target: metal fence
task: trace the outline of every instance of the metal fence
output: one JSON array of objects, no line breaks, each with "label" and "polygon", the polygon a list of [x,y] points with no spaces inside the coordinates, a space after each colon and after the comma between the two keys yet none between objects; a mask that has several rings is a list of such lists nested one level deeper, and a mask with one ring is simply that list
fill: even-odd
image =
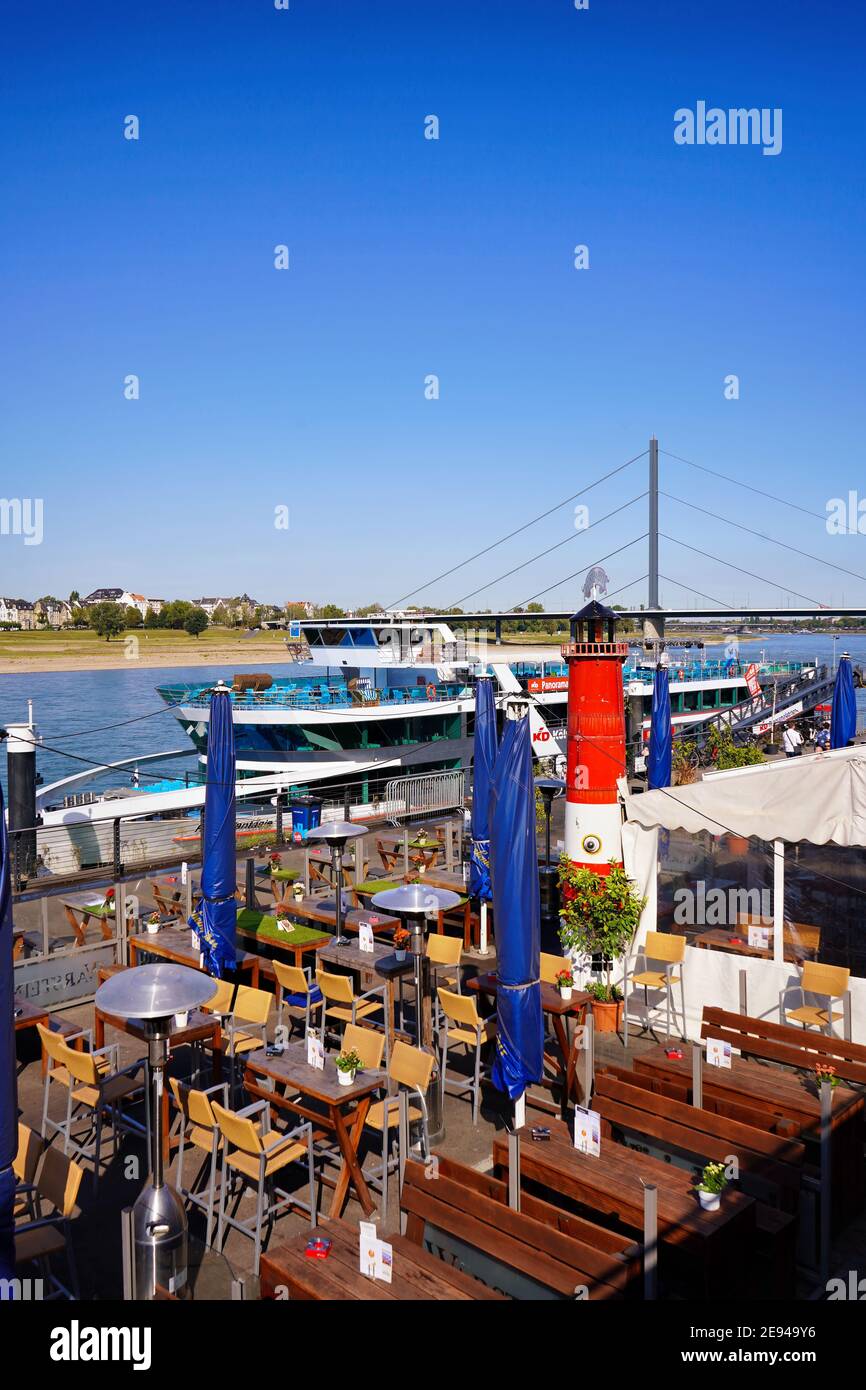
[{"label": "metal fence", "polygon": [[[88,876],[110,875],[113,880],[183,861],[196,864],[201,858],[202,809],[159,817],[135,815],[124,801],[124,812],[101,820],[70,820],[66,823],[9,832],[13,888],[18,892],[43,880],[71,881]],[[463,809],[466,773],[461,769],[369,781],[366,800],[357,802],[358,786],[330,787],[322,809],[322,820],[346,818],[363,822],[390,821]],[[239,801],[236,824],[238,853],[262,844],[286,845],[291,842],[291,795],[283,794],[262,799]]]}]

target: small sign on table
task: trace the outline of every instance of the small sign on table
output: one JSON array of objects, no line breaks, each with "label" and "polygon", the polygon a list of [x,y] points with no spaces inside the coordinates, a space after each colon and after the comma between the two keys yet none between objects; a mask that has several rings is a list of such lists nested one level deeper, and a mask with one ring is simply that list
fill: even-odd
[{"label": "small sign on table", "polygon": [[360,950],[367,953],[373,953],[375,948],[374,943],[372,925],[368,922],[364,922],[359,925],[358,942]]},{"label": "small sign on table", "polygon": [[319,1070],[324,1070],[325,1060],[324,1042],[320,1039],[310,1032],[307,1039],[307,1061],[309,1066]]},{"label": "small sign on table", "polygon": [[600,1156],[600,1115],[593,1110],[575,1106],[574,1129],[574,1146],[580,1152],[593,1156]]},{"label": "small sign on table", "polygon": [[706,1043],[706,1061],[708,1065],[731,1070],[732,1062],[732,1050],[730,1044],[722,1040],[707,1038]]},{"label": "small sign on table", "polygon": [[367,1277],[388,1283],[392,1283],[393,1263],[393,1252],[391,1244],[378,1239],[376,1225],[371,1222],[359,1222],[359,1262],[360,1272]]}]

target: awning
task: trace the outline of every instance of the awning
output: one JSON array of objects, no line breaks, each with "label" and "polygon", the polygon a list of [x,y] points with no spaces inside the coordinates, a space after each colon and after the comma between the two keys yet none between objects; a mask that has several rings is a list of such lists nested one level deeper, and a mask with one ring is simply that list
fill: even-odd
[{"label": "awning", "polygon": [[619,785],[627,820],[646,829],[658,827],[721,835],[728,832],[764,840],[866,847],[866,745],[836,751],[781,760],[709,775],[698,783],[631,795],[623,779]]}]

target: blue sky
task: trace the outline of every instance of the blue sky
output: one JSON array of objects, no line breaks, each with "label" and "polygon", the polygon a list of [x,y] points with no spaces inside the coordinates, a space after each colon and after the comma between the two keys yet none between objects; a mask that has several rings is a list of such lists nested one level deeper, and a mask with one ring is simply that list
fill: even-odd
[{"label": "blue sky", "polygon": [[[571,0],[438,0],[294,0],[286,13],[266,0],[74,5],[6,0],[3,98],[5,328],[0,386],[5,494],[44,498],[44,543],[0,535],[0,593],[30,596],[115,584],[163,597],[247,591],[266,600],[392,601],[641,451],[654,430],[663,448],[786,496],[823,516],[828,498],[866,487],[863,453],[863,13],[853,5],[737,0],[718,7],[598,0],[577,12]],[[784,585],[826,602],[866,602],[866,582],[751,538],[714,519],[726,515],[866,576],[866,538],[827,535],[823,522],[732,488],[662,456],[662,487],[713,512],[708,518],[663,498],[661,529],[698,547],[699,555],[662,540],[662,573],[728,602],[780,602]],[[642,502],[466,604],[499,607],[521,601],[642,533]],[[783,108],[783,151],[674,144],[674,111],[697,104]],[[417,597],[445,605],[573,532],[569,507]],[[586,498],[596,518],[644,490],[644,460]],[[614,589],[646,572],[645,542],[606,562]],[[580,590],[576,580],[545,595],[548,606],[567,606]],[[724,569],[712,553],[768,578],[769,584]],[[572,247],[589,245],[590,270],[573,269]],[[663,602],[683,604],[689,592],[663,581]],[[290,270],[273,269],[276,244],[290,246]],[[140,376],[140,400],[123,399],[126,374]],[[140,117],[140,140],[122,138],[126,115]],[[424,140],[426,115],[440,117],[440,140]],[[425,376],[439,375],[440,399],[424,399]],[[739,375],[740,399],[725,400],[724,378]],[[290,506],[289,531],[273,526],[278,505]]]}]

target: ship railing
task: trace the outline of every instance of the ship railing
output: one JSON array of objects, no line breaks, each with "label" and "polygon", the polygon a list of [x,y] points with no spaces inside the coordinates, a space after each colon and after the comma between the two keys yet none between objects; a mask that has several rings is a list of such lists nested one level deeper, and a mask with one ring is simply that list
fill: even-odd
[{"label": "ship railing", "polygon": [[[322,686],[320,695],[290,689],[232,695],[234,707],[244,711],[265,710],[272,708],[312,711],[327,709],[373,709],[380,706],[408,708],[467,697],[472,692],[464,683],[430,684],[426,686],[410,687],[388,690],[358,690],[359,699],[343,688]],[[190,708],[205,710],[209,708],[209,698],[201,692],[179,702]]]}]

